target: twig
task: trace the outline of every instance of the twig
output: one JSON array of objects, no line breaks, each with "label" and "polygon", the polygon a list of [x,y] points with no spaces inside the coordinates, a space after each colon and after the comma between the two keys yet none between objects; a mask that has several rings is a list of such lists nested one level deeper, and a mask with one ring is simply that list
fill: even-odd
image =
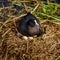
[{"label": "twig", "polygon": [[49,15],[39,12],[41,15],[45,16],[50,17],[56,20],[60,20],[60,19],[54,17],[50,15]]},{"label": "twig", "polygon": [[54,60],[60,60],[60,56],[59,56]]},{"label": "twig", "polygon": [[30,1],[18,1],[21,3],[28,2],[32,2]]},{"label": "twig", "polygon": [[36,11],[40,4],[37,4],[37,5],[31,13],[35,12]]},{"label": "twig", "polygon": [[[5,8],[0,8],[0,12],[2,9],[8,9],[10,7],[3,7]],[[13,7],[11,6],[10,6],[11,8]]]},{"label": "twig", "polygon": [[14,17],[16,18],[6,20],[0,28],[0,32],[2,28],[2,27],[7,25],[5,24],[11,21],[13,22],[18,20],[20,18],[26,15],[27,14],[24,14],[18,17]]},{"label": "twig", "polygon": [[[23,5],[27,13],[28,11],[29,13],[28,6],[26,4],[26,2],[23,2]],[[24,1],[25,1],[26,0],[24,0]]]},{"label": "twig", "polygon": [[11,31],[11,28],[10,28],[1,36],[3,37],[9,32]]},{"label": "twig", "polygon": [[36,0],[37,4],[33,11],[31,13],[35,12],[38,8],[40,5],[40,1],[38,1]]},{"label": "twig", "polygon": [[9,22],[11,21],[15,21],[22,17],[26,15],[27,14],[23,14],[23,15],[16,17],[12,19],[9,19],[5,22],[2,24],[4,25]]}]

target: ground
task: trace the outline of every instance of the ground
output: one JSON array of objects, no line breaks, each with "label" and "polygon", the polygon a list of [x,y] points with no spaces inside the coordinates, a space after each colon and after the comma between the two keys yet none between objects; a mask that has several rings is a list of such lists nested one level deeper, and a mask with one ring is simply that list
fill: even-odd
[{"label": "ground", "polygon": [[[2,31],[1,33],[0,31],[0,59],[3,60],[60,60],[60,24],[59,23],[55,23],[48,21],[46,21],[40,24],[43,26],[46,26],[46,34],[42,34],[44,35],[38,37],[34,37],[34,39],[30,40],[31,39],[27,40],[24,40],[20,37],[17,36],[14,26],[12,23],[7,25],[10,27],[8,28],[3,26]],[[12,26],[10,25],[12,24]]]}]

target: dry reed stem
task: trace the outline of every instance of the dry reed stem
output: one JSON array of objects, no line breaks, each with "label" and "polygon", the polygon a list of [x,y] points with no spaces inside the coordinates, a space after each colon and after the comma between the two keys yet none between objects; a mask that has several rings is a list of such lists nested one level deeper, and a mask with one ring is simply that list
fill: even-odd
[{"label": "dry reed stem", "polygon": [[1,36],[3,37],[9,32],[11,31],[11,28],[10,28]]}]

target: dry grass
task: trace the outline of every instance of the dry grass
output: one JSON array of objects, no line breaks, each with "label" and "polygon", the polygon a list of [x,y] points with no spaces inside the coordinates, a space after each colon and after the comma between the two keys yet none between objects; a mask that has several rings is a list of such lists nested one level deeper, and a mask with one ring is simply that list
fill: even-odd
[{"label": "dry grass", "polygon": [[34,39],[32,40],[24,40],[20,38],[22,37],[18,37],[16,33],[16,29],[14,28],[16,28],[14,24],[12,23],[14,22],[11,22],[7,23],[7,27],[3,26],[1,29],[0,36],[0,60],[56,60],[54,59],[59,60],[60,60],[59,55],[60,57],[60,24],[58,24],[46,21],[47,22],[43,22],[42,25],[43,27],[44,25],[47,26],[46,30],[46,34],[45,34],[42,36],[38,37],[34,37]]}]

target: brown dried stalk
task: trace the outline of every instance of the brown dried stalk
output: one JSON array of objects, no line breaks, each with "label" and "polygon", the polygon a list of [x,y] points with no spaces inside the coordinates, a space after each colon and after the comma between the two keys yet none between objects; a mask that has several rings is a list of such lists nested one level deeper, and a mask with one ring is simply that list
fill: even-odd
[{"label": "brown dried stalk", "polygon": [[9,32],[11,31],[11,28],[10,28],[1,36],[3,37]]},{"label": "brown dried stalk", "polygon": [[36,7],[34,9],[31,13],[35,12],[38,8],[40,5],[40,1],[39,0],[35,0],[37,3]]}]

